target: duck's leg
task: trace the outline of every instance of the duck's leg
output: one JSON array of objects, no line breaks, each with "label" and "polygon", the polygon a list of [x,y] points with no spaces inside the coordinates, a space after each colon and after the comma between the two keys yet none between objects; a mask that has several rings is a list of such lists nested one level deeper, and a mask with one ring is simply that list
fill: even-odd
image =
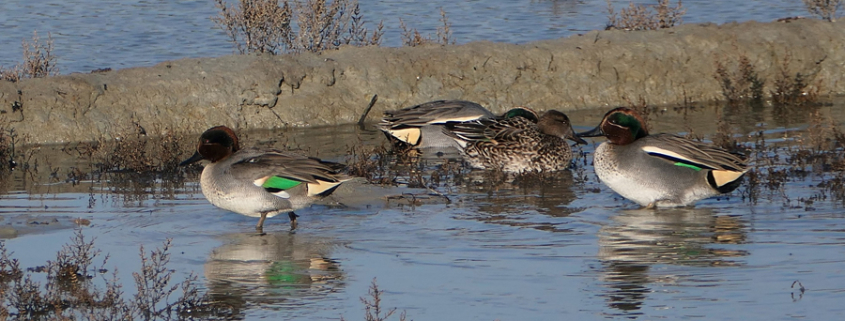
[{"label": "duck's leg", "polygon": [[292,230],[296,229],[297,225],[297,217],[299,216],[292,211],[288,213],[291,223],[291,230]]},{"label": "duck's leg", "polygon": [[267,214],[266,212],[262,212],[259,220],[255,228],[258,233],[263,235],[264,234],[263,229],[263,224],[266,218]]}]

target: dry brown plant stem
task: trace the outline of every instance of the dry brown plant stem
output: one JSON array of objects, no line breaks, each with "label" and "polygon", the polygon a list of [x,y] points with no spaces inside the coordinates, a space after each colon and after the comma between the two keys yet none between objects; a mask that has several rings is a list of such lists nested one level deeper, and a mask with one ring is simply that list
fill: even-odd
[{"label": "dry brown plant stem", "polygon": [[24,78],[38,78],[59,75],[59,69],[56,63],[57,58],[53,53],[53,40],[50,32],[46,42],[42,42],[36,31],[33,34],[31,41],[22,40],[23,56],[24,60],[22,64],[19,64],[9,69],[0,66],[0,80],[4,80],[16,82]]},{"label": "dry brown plant stem", "polygon": [[438,44],[442,45],[455,44],[456,42],[452,35],[451,26],[445,11],[441,7],[440,12],[441,17],[439,21],[443,24],[437,28],[435,35],[424,36],[415,28],[408,27],[402,19],[399,19],[400,23],[402,41],[404,46],[414,47],[427,44]]},{"label": "dry brown plant stem", "polygon": [[380,45],[383,29],[383,23],[379,23],[375,29],[371,31],[366,28],[357,0],[315,0],[297,1],[291,4],[286,0],[280,2],[276,0],[240,0],[235,4],[227,5],[225,0],[214,0],[221,14],[211,19],[226,32],[241,54],[256,52],[272,54],[314,52],[336,49],[343,45],[363,46]]},{"label": "dry brown plant stem", "polygon": [[843,2],[842,0],[803,0],[807,10],[812,14],[819,16],[823,19],[831,22],[835,22],[836,14],[837,11],[841,6]]},{"label": "dry brown plant stem", "polygon": [[681,0],[678,0],[676,7],[671,7],[668,0],[657,0],[657,4],[649,6],[643,5],[635,5],[632,1],[627,8],[624,8],[617,14],[610,0],[607,0],[608,22],[606,30],[618,29],[627,30],[654,30],[673,27],[682,23],[682,17],[687,11],[683,8]]}]

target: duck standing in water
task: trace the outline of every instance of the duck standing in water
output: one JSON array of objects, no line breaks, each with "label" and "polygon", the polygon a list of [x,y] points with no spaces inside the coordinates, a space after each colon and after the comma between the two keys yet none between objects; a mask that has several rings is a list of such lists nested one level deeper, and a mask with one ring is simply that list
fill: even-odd
[{"label": "duck standing in water", "polygon": [[460,122],[495,117],[492,113],[477,103],[459,100],[437,100],[393,111],[387,111],[379,125],[379,129],[386,133],[390,139],[401,144],[417,148],[442,148],[457,147],[456,142],[444,134],[442,130],[442,125],[450,121],[456,121]]},{"label": "duck standing in water", "polygon": [[536,113],[526,108],[521,107],[512,109],[501,117],[495,118],[488,118],[465,122],[447,122],[442,131],[457,143],[464,159],[474,168],[494,170],[517,173],[529,171],[556,171],[568,168],[572,159],[572,151],[567,139],[580,143],[587,143],[574,134],[568,117],[559,111],[551,110],[538,117]]},{"label": "duck standing in water", "polygon": [[594,169],[600,180],[618,194],[643,206],[650,207],[675,207],[691,205],[699,200],[732,191],[740,185],[742,177],[749,169],[744,156],[729,152],[707,144],[701,143],[670,134],[649,135],[643,118],[632,109],[621,107],[608,111],[596,129],[577,135],[583,137],[605,136],[609,140],[599,145],[594,154]]},{"label": "duck standing in water", "polygon": [[229,127],[217,126],[207,130],[201,135],[196,153],[190,158],[179,165],[184,166],[204,159],[212,162],[204,167],[200,181],[203,194],[213,205],[239,214],[260,218],[255,229],[263,235],[263,224],[266,218],[287,212],[291,221],[291,228],[295,230],[297,216],[294,211],[330,194],[341,184],[352,178],[342,173],[346,166],[342,164],[325,161],[316,158],[292,155],[276,151],[262,151],[255,149],[240,149],[236,135]]}]

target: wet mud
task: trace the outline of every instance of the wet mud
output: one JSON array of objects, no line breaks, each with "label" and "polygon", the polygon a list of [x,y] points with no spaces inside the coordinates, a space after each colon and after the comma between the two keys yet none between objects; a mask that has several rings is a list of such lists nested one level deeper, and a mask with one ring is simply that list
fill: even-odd
[{"label": "wet mud", "polygon": [[42,79],[28,79],[15,83],[0,81],[0,111],[10,127],[29,143],[50,143],[122,138],[124,133],[140,125],[148,135],[159,136],[178,130],[197,133],[216,124],[245,130],[356,123],[374,94],[379,98],[368,119],[377,119],[384,110],[396,109],[436,99],[463,99],[479,102],[497,113],[520,104],[540,110],[553,109],[570,110],[632,104],[642,101],[650,105],[692,103],[725,99],[717,73],[717,61],[735,68],[732,63],[745,56],[765,83],[761,93],[771,97],[776,75],[801,73],[813,91],[821,95],[845,93],[842,68],[845,63],[845,21],[831,23],[811,18],[767,23],[691,24],[655,31],[593,31],[571,37],[517,45],[501,43],[475,42],[462,45],[403,48],[347,48],[315,54],[270,56],[242,55],[169,61],[150,67],[132,68],[87,74],[78,73]]}]

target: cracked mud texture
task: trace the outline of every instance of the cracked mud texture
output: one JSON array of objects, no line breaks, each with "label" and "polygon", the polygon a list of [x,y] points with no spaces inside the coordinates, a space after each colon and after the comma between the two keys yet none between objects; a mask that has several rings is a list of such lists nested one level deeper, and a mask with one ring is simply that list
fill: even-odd
[{"label": "cracked mud texture", "polygon": [[356,122],[374,94],[380,97],[367,120],[377,120],[382,112],[436,99],[464,99],[479,102],[497,113],[513,106],[566,110],[624,105],[642,100],[652,105],[723,100],[719,81],[715,77],[715,60],[731,62],[745,54],[766,82],[764,93],[768,96],[775,78],[779,73],[788,55],[790,73],[811,74],[810,83],[823,94],[845,94],[845,20],[835,23],[812,19],[801,19],[787,22],[686,25],[657,31],[593,31],[577,36],[520,45],[477,41],[463,45],[390,48],[385,47],[349,48],[315,54],[269,56],[241,55],[168,61],[158,65],[87,74],[78,73],[42,79],[28,79],[15,83],[0,80],[0,119],[32,143],[52,143],[114,138],[129,131],[135,122],[145,128],[149,136],[173,129],[198,133],[214,125],[222,124],[242,129],[342,124]]}]

